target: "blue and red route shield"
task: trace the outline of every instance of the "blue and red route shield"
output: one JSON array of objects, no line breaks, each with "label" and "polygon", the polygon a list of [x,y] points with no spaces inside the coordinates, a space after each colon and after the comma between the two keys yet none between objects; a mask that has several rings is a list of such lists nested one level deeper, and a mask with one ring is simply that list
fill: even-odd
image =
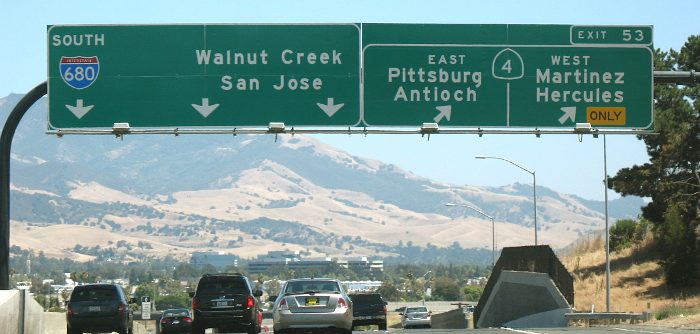
[{"label": "blue and red route shield", "polygon": [[99,73],[99,61],[97,56],[87,57],[77,56],[75,57],[61,57],[60,66],[60,71],[63,81],[71,87],[77,89],[85,89],[95,82]]}]

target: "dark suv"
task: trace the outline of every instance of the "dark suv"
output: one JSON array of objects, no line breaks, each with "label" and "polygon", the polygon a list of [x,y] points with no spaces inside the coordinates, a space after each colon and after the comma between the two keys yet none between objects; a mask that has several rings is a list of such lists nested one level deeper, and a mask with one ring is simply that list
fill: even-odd
[{"label": "dark suv", "polygon": [[115,331],[121,334],[129,334],[133,333],[133,314],[128,304],[136,303],[136,299],[132,298],[127,298],[121,286],[114,284],[90,284],[84,285],[76,286],[66,304],[67,334],[74,334],[88,332],[110,332]]},{"label": "dark suv", "polygon": [[260,309],[257,297],[261,296],[262,292],[258,290],[253,292],[248,278],[240,274],[206,274],[200,278],[195,294],[192,294],[192,311],[193,315],[192,334],[203,334],[206,328],[216,328],[220,331],[243,331],[249,334],[255,334],[260,332],[260,324],[258,317]]},{"label": "dark suv", "polygon": [[387,303],[379,293],[354,293],[352,294],[348,294],[353,304],[353,329],[357,326],[362,326],[377,325],[380,330],[387,330]]}]

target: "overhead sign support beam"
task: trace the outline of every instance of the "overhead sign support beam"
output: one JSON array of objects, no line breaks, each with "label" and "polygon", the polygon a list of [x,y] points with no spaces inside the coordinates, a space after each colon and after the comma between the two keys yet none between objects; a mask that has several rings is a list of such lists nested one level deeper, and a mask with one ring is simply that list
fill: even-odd
[{"label": "overhead sign support beam", "polygon": [[12,139],[19,123],[22,118],[32,105],[47,93],[47,83],[43,82],[25,95],[13,109],[7,119],[0,137],[0,290],[9,290],[9,264],[10,232],[10,174],[11,152]]}]

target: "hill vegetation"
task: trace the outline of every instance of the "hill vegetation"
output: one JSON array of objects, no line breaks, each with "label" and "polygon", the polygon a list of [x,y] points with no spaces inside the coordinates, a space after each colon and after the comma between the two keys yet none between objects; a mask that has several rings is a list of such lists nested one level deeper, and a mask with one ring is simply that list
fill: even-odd
[{"label": "hill vegetation", "polygon": [[[700,329],[700,286],[677,288],[666,284],[664,271],[660,263],[661,255],[655,248],[659,245],[650,231],[633,243],[626,243],[616,251],[611,251],[610,257],[611,277],[611,293],[610,312],[653,312],[654,318],[646,324]],[[603,235],[595,234],[580,239],[560,258],[574,278],[575,300],[574,308],[579,312],[606,312],[605,240]],[[611,240],[617,237],[611,232]]]}]

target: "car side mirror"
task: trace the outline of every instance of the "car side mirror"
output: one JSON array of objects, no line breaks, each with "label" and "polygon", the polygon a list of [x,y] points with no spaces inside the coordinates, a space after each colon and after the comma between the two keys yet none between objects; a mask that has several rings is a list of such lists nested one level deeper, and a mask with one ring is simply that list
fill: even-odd
[{"label": "car side mirror", "polygon": [[195,293],[196,292],[188,292],[189,297],[192,298],[194,297]]},{"label": "car side mirror", "polygon": [[263,292],[260,290],[256,290],[253,292],[253,296],[258,297],[262,296]]},{"label": "car side mirror", "polygon": [[134,297],[130,298],[129,298],[128,302],[130,303],[128,304],[137,304],[138,302],[137,298],[132,298]]}]

